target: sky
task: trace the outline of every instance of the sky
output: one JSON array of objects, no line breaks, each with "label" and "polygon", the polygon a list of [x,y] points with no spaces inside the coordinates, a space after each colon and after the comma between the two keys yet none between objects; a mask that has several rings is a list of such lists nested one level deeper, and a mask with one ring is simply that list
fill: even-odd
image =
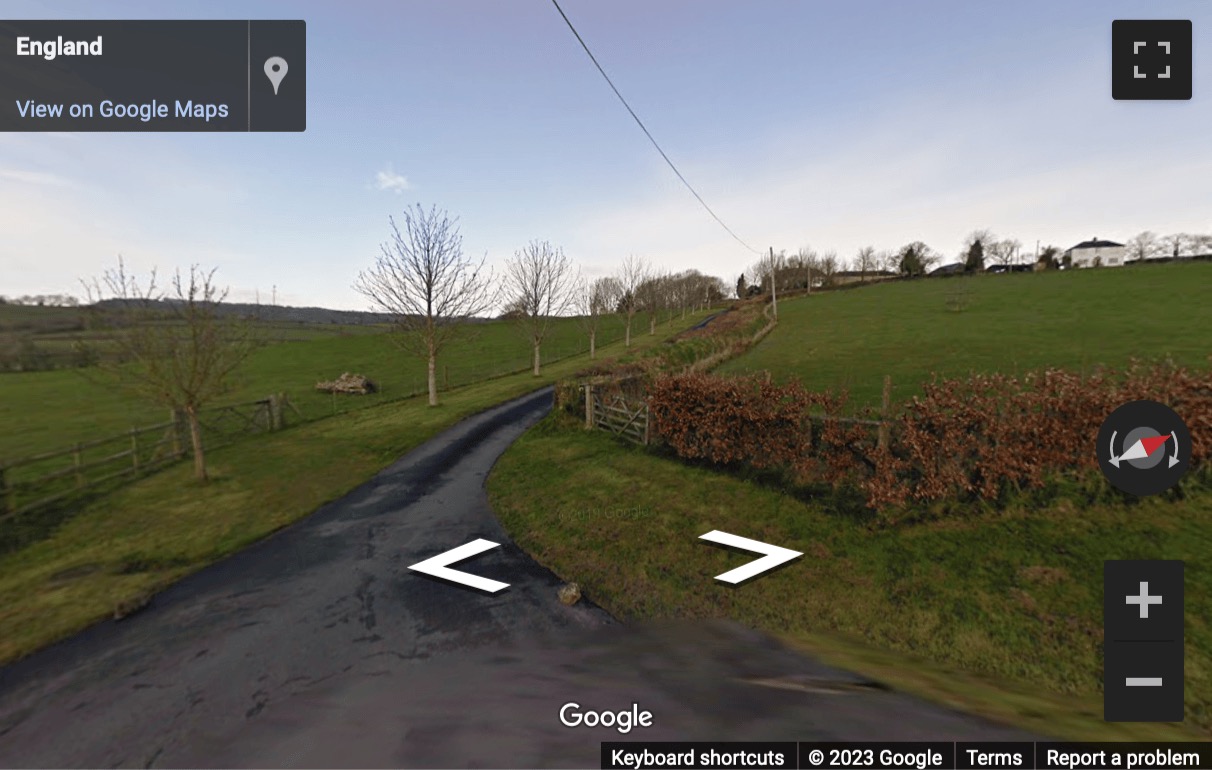
[{"label": "sky", "polygon": [[[123,260],[137,272],[212,267],[233,300],[365,310],[369,302],[352,288],[360,271],[371,268],[389,234],[389,219],[416,202],[458,216],[467,255],[501,270],[508,258],[535,238],[559,245],[589,278],[609,274],[630,254],[670,271],[697,268],[730,284],[768,248],[833,250],[846,259],[865,246],[891,250],[918,239],[956,260],[966,235],[977,228],[1018,239],[1032,253],[1037,241],[1066,248],[1094,236],[1124,242],[1139,232],[1212,232],[1212,5],[1196,0],[1017,0],[1013,3],[882,0],[597,0],[561,0],[561,5],[603,67],[687,180],[745,245],[719,226],[674,175],[593,66],[550,0],[395,0],[391,2],[90,2],[0,2],[0,18],[127,18],[302,19],[307,22],[308,122],[304,133],[0,133],[0,295],[82,293],[81,284]],[[1115,102],[1110,93],[1111,21],[1135,18],[1192,19],[1194,32],[1194,99],[1183,102]]]}]

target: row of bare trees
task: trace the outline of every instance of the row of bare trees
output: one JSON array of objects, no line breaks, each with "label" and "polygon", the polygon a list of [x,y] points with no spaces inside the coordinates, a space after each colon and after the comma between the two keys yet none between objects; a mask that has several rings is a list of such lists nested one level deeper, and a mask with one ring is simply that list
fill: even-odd
[{"label": "row of bare trees", "polygon": [[[805,246],[790,256],[785,250],[765,255],[738,279],[736,293],[738,297],[801,290],[830,285],[838,274],[855,274],[861,281],[870,276],[891,274],[909,276],[921,276],[943,261],[943,255],[919,240],[895,250],[878,250],[872,246],[861,247],[851,259],[839,258],[835,251],[820,252]],[[988,229],[978,229],[966,236],[958,256],[966,272],[979,272],[992,265],[1002,266],[1021,265],[1026,260],[1041,262],[1047,267],[1060,267],[1063,263],[1061,249],[1053,245],[1044,246],[1031,255],[1024,254],[1022,242],[1014,238],[1000,238]],[[1149,230],[1135,236],[1126,244],[1127,259],[1134,260],[1203,255],[1212,253],[1212,235],[1179,233],[1161,236]]]},{"label": "row of bare trees", "polygon": [[[915,241],[895,250],[878,250],[870,246],[859,249],[851,261],[839,257],[836,251],[819,252],[809,247],[803,247],[790,256],[784,251],[770,251],[738,278],[736,292],[738,298],[756,294],[773,294],[776,298],[779,292],[796,291],[831,285],[839,275],[847,273],[857,274],[860,280],[880,274],[922,275],[940,260],[940,255],[921,241]],[[777,298],[774,311],[777,317]]]},{"label": "row of bare trees", "polygon": [[[540,375],[542,347],[556,318],[576,313],[588,337],[591,356],[595,355],[602,319],[616,313],[626,317],[626,345],[631,345],[635,315],[647,312],[649,333],[655,333],[659,313],[688,312],[724,298],[722,282],[693,270],[675,274],[658,271],[642,258],[628,257],[615,275],[586,280],[561,248],[535,239],[507,260],[502,275],[494,276],[484,257],[473,259],[465,254],[458,222],[443,211],[416,205],[390,221],[390,234],[372,267],[359,273],[354,286],[377,310],[391,315],[403,346],[426,363],[429,405],[438,405],[437,376],[439,358],[467,322],[489,316],[502,304],[529,341],[534,375]],[[118,267],[84,283],[97,323],[108,327],[104,343],[116,354],[98,358],[110,375],[148,400],[182,412],[189,422],[196,478],[206,481],[207,471],[199,417],[202,409],[230,387],[231,376],[260,343],[250,319],[220,310],[227,294],[214,281],[214,272],[194,266],[162,285],[153,271],[149,279],[138,279],[119,257]]]},{"label": "row of bare trees", "polygon": [[1143,260],[1164,257],[1176,258],[1186,256],[1200,256],[1212,253],[1212,234],[1176,233],[1162,236],[1150,231],[1145,231],[1131,238],[1126,244],[1127,260]]},{"label": "row of bare trees", "polygon": [[596,355],[596,341],[602,318],[614,314],[622,315],[625,323],[624,334],[624,345],[630,348],[636,316],[642,313],[647,314],[650,334],[655,332],[658,317],[661,312],[680,308],[684,316],[692,307],[705,306],[724,297],[721,281],[692,270],[677,274],[661,273],[644,259],[633,255],[626,258],[616,274],[598,278],[590,282],[583,282],[580,294],[581,300],[578,311],[588,334],[591,358]]},{"label": "row of bare trees", "polygon": [[0,305],[17,305],[47,307],[78,307],[80,303],[79,299],[75,296],[63,294],[52,294],[48,295],[28,295],[8,297],[0,294]]},{"label": "row of bare trees", "polygon": [[683,318],[690,312],[705,308],[726,297],[726,287],[718,277],[704,275],[695,269],[674,273],[658,269],[642,258],[630,255],[623,263],[616,278],[606,279],[615,291],[610,297],[619,313],[626,317],[625,344],[630,345],[633,321],[637,314],[644,313],[650,334],[654,334],[659,317],[664,313],[670,316],[680,313]]},{"label": "row of bare trees", "polygon": [[723,282],[693,270],[672,274],[659,271],[640,257],[628,257],[615,275],[588,280],[560,247],[543,240],[534,240],[507,261],[498,279],[486,265],[486,256],[477,260],[465,256],[457,221],[435,207],[426,210],[419,205],[406,209],[399,224],[391,218],[391,239],[382,245],[374,266],[360,273],[353,287],[377,310],[393,316],[405,347],[426,360],[429,404],[437,405],[437,365],[440,354],[465,322],[488,315],[503,304],[503,317],[515,321],[530,344],[533,375],[541,374],[542,347],[557,317],[577,315],[588,338],[591,358],[595,355],[603,318],[616,313],[625,317],[625,344],[630,347],[636,314],[647,313],[649,333],[654,335],[660,313],[689,312],[724,298]]}]

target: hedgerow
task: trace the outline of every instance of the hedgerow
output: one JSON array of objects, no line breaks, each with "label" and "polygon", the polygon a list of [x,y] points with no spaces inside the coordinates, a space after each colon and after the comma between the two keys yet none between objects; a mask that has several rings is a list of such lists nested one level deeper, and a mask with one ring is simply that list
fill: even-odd
[{"label": "hedgerow", "polygon": [[921,514],[921,504],[939,501],[1001,501],[1026,490],[1039,490],[1065,477],[1089,480],[1097,477],[1096,437],[1103,419],[1121,403],[1145,398],[1166,403],[1178,412],[1191,430],[1190,463],[1205,467],[1212,452],[1212,372],[1159,363],[1135,364],[1122,371],[1107,370],[1091,376],[1051,369],[1016,377],[994,374],[936,380],[887,419],[886,441],[879,442],[876,428],[861,419],[842,416],[846,394],[809,392],[795,381],[779,385],[759,376],[725,378],[701,373],[664,374],[652,381],[648,402],[655,433],[678,456],[731,468],[783,469],[796,479],[857,488],[886,522]]}]

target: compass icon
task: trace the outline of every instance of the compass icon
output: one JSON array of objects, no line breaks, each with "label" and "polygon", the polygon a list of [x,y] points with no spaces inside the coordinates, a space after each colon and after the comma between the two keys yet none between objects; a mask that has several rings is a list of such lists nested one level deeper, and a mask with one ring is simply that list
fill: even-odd
[{"label": "compass icon", "polygon": [[1103,473],[1116,488],[1137,496],[1158,494],[1174,486],[1185,472],[1189,461],[1190,433],[1177,413],[1165,405],[1154,401],[1141,400],[1127,403],[1114,410],[1104,422],[1100,430],[1096,450]]}]

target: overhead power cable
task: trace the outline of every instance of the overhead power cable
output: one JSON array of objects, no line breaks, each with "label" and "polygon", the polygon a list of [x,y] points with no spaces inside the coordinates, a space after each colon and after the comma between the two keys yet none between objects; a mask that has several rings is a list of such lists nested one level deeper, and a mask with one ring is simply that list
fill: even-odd
[{"label": "overhead power cable", "polygon": [[661,147],[629,104],[614,84],[556,0],[552,0],[553,4],[590,59],[635,121],[675,174],[709,214],[725,230],[739,243],[747,249],[756,254],[764,253],[753,248],[739,237],[711,208],[690,184]]}]

